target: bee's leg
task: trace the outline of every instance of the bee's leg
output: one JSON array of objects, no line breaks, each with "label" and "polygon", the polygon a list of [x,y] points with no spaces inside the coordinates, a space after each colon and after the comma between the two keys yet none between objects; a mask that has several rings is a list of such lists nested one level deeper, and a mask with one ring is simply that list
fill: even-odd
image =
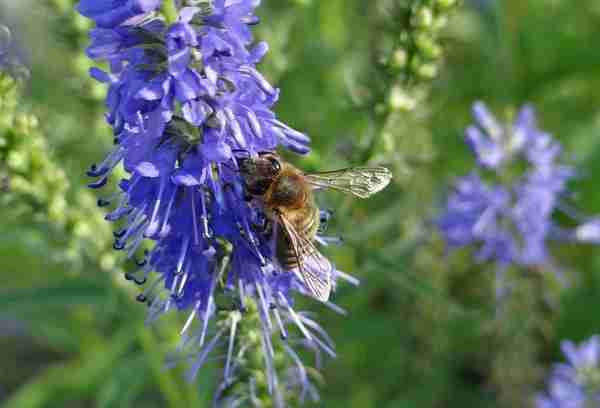
[{"label": "bee's leg", "polygon": [[253,224],[253,230],[259,233],[264,235],[268,238],[272,235],[273,231],[273,223],[267,218],[269,217],[264,217],[263,219],[258,222]]},{"label": "bee's leg", "polygon": [[260,227],[262,232],[265,236],[269,237],[272,235],[273,231],[273,224],[266,216],[263,221],[262,227],[261,225]]},{"label": "bee's leg", "polygon": [[263,223],[263,230],[266,236],[267,235],[268,237],[272,236],[273,232],[273,222],[267,218],[266,217]]},{"label": "bee's leg", "polygon": [[326,210],[320,210],[320,219],[318,233],[322,234],[323,233],[327,230],[328,224],[330,220],[333,215],[333,211],[329,209],[324,209]]},{"label": "bee's leg", "polygon": [[316,240],[323,245],[341,245],[344,241],[342,237],[336,236],[327,236],[323,235],[326,231],[330,220],[333,215],[333,211],[329,209],[320,210],[319,228],[318,228]]}]

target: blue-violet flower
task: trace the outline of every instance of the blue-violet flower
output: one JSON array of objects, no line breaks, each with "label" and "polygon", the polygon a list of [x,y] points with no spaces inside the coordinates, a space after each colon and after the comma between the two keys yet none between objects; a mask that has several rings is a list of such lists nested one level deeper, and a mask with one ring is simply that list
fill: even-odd
[{"label": "blue-violet flower", "polygon": [[[454,249],[471,245],[478,249],[476,256],[478,261],[494,261],[503,267],[508,265],[529,266],[552,265],[547,244],[550,239],[562,239],[593,243],[600,242],[600,222],[596,219],[590,219],[579,216],[566,204],[567,184],[576,174],[573,168],[560,162],[562,146],[552,136],[538,128],[534,111],[529,105],[519,111],[513,123],[507,126],[500,124],[482,102],[476,102],[473,107],[473,113],[476,123],[466,129],[465,139],[477,161],[479,169],[457,181],[453,193],[449,196],[446,207],[437,224],[449,248]],[[573,217],[579,224],[575,229],[569,230],[559,227],[551,218],[557,209]]]},{"label": "blue-violet flower", "polygon": [[[273,331],[288,338],[287,324],[293,324],[301,336],[300,343],[312,350],[333,355],[332,344],[321,327],[306,315],[294,310],[294,293],[306,293],[303,283],[272,261],[271,245],[260,229],[265,217],[261,209],[246,201],[242,181],[237,170],[236,150],[252,155],[282,146],[302,155],[309,151],[309,137],[278,120],[271,109],[280,94],[255,68],[269,48],[263,41],[253,45],[249,26],[258,22],[253,13],[260,0],[218,0],[199,2],[193,8],[176,1],[179,16],[169,25],[157,10],[164,2],[157,0],[82,0],[77,7],[81,13],[95,20],[97,27],[90,32],[91,43],[86,52],[90,58],[108,61],[109,71],[92,68],[91,75],[108,86],[106,119],[115,133],[115,147],[101,164],[92,166],[88,175],[97,179],[89,186],[97,189],[106,185],[112,170],[121,162],[128,176],[119,182],[117,192],[98,201],[100,206],[113,206],[105,218],[122,226],[115,234],[114,248],[123,251],[138,263],[139,269],[125,276],[141,285],[154,276],[138,299],[150,304],[150,322],[171,309],[188,311],[189,317],[182,331],[182,349],[198,348],[192,356],[190,378],[194,376],[217,345],[226,345],[227,353],[223,381],[217,393],[224,395],[235,377],[246,348],[235,340],[239,319],[233,317],[218,321],[219,311],[233,307],[242,312],[252,303],[260,316],[260,336],[270,392],[275,393],[278,383],[274,362]],[[314,390],[296,353],[285,344],[296,374],[293,384],[312,394]],[[251,397],[226,396],[230,404]],[[152,243],[141,259],[139,255],[148,242]],[[339,271],[334,276],[354,281]]]}]

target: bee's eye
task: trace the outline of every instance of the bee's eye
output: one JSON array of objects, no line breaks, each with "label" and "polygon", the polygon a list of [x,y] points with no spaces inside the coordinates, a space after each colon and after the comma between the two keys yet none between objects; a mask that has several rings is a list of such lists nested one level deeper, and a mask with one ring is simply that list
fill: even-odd
[{"label": "bee's eye", "polygon": [[267,158],[271,166],[271,167],[273,174],[278,174],[281,170],[281,163],[274,157],[269,157]]}]

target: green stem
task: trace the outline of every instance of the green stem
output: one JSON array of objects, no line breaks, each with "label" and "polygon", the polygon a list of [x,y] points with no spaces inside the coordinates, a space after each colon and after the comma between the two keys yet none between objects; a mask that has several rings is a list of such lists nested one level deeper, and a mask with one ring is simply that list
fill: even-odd
[{"label": "green stem", "polygon": [[158,352],[160,348],[154,338],[152,333],[144,326],[140,326],[137,331],[137,336],[144,352],[146,356],[149,356],[149,363],[151,367],[151,371],[157,382],[161,393],[167,401],[168,406],[175,408],[188,406],[179,391],[177,384],[170,375],[164,375],[163,370],[162,353]]},{"label": "green stem", "polygon": [[170,0],[172,1],[165,1],[161,7],[161,12],[164,16],[167,23],[167,24],[171,24],[175,22],[177,19],[178,13],[177,9],[175,5],[175,0]]}]

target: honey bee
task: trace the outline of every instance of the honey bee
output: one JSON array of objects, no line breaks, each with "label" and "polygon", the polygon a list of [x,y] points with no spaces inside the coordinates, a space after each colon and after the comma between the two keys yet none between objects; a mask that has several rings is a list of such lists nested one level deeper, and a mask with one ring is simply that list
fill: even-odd
[{"label": "honey bee", "polygon": [[244,181],[246,192],[261,205],[274,232],[276,259],[283,268],[294,273],[301,278],[310,294],[316,299],[325,302],[329,299],[333,266],[319,251],[314,242],[320,223],[320,211],[314,200],[313,191],[324,189],[337,190],[359,198],[366,198],[380,191],[389,184],[392,174],[386,167],[358,167],[315,173],[305,173],[289,163],[284,161],[274,152],[263,152],[254,157],[246,157],[238,158],[239,171]]}]

